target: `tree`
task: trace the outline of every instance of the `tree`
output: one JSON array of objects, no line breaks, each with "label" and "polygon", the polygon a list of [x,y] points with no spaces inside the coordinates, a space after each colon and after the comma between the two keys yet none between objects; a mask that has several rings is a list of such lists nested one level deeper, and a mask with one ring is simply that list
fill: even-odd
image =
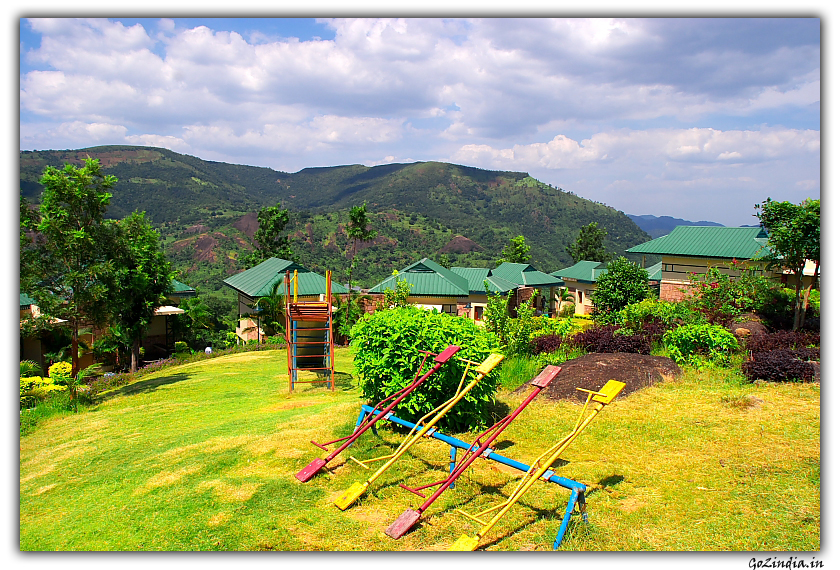
[{"label": "tree", "polygon": [[244,258],[247,265],[256,265],[272,257],[298,262],[298,257],[292,249],[288,236],[284,234],[286,227],[290,220],[289,209],[281,209],[279,202],[276,206],[264,207],[258,212],[258,228],[254,236],[256,246],[253,252]]},{"label": "tree", "polygon": [[139,363],[141,341],[156,309],[162,305],[166,295],[172,292],[173,271],[160,246],[159,236],[146,219],[144,212],[135,212],[117,223],[114,242],[114,270],[112,276],[113,281],[108,288],[109,321],[125,333],[129,342],[131,356],[130,371],[135,372]]},{"label": "tree", "polygon": [[367,215],[366,202],[361,206],[353,206],[349,214],[349,222],[345,229],[348,236],[352,241],[351,259],[348,274],[348,292],[347,315],[347,322],[349,323],[351,315],[351,305],[349,301],[349,292],[352,288],[352,275],[359,242],[367,242],[372,240],[378,235],[377,231],[367,228],[370,224]]},{"label": "tree", "polygon": [[[68,163],[62,170],[47,166],[40,181],[44,187],[38,214],[21,218],[21,287],[34,298],[41,312],[50,320],[61,319],[66,321],[71,333],[71,375],[75,376],[79,370],[79,331],[83,324],[102,324],[107,316],[107,284],[113,270],[109,249],[112,245],[112,224],[104,220],[104,214],[112,196],[108,191],[117,183],[116,177],[102,174],[98,161],[88,158],[81,169]],[[34,237],[24,240],[25,232],[33,233]]]},{"label": "tree", "polygon": [[529,263],[531,259],[530,250],[530,246],[526,244],[524,235],[519,235],[511,239],[507,245],[503,248],[501,257],[498,261],[498,263],[502,263],[506,262],[513,263]]},{"label": "tree", "polygon": [[267,336],[274,336],[285,331],[286,316],[285,315],[285,296],[283,292],[284,281],[281,279],[274,283],[268,295],[258,299],[254,306],[257,311],[259,322],[259,326],[263,328]]},{"label": "tree", "polygon": [[[820,200],[807,199],[798,205],[786,201],[779,202],[768,199],[754,207],[760,212],[755,215],[768,233],[768,245],[774,257],[773,265],[793,271],[795,279],[794,314],[793,330],[797,330],[803,324],[811,289],[816,279],[820,261]],[[816,263],[814,278],[805,293],[804,299],[801,298],[804,269],[808,259]]]},{"label": "tree", "polygon": [[609,261],[610,257],[606,250],[603,240],[607,235],[607,231],[603,229],[599,229],[597,222],[592,222],[585,226],[581,227],[579,235],[577,239],[574,243],[567,246],[566,250],[573,260],[576,263],[582,260],[604,262]]},{"label": "tree", "polygon": [[599,275],[596,279],[596,287],[591,296],[594,308],[593,315],[598,323],[608,323],[626,306],[643,300],[651,295],[648,271],[622,257],[620,257],[608,263],[607,270]]}]

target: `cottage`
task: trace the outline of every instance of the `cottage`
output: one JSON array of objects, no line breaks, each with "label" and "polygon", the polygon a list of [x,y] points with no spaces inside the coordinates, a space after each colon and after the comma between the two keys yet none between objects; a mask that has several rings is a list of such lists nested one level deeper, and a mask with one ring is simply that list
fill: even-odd
[{"label": "cottage", "polygon": [[407,301],[411,304],[449,314],[457,315],[459,305],[466,306],[470,295],[470,287],[468,279],[452,270],[447,269],[427,258],[423,258],[377,284],[368,291],[373,294],[382,294],[387,289],[396,290],[397,280],[404,280],[412,287]]},{"label": "cottage", "polygon": [[[599,276],[607,271],[608,263],[604,262],[582,260],[570,267],[551,273],[555,277],[562,279],[568,291],[572,295],[576,314],[585,315],[590,314],[593,309],[591,294],[597,288],[596,281]],[[653,288],[657,288],[661,280],[661,262],[646,268],[649,278],[649,285]]]},{"label": "cottage", "polygon": [[503,262],[490,273],[494,277],[500,278],[517,285],[517,293],[512,302],[517,304],[530,297],[533,292],[537,293],[533,302],[534,308],[543,314],[554,315],[558,309],[556,305],[555,295],[558,289],[564,285],[561,279],[538,270],[530,264]]},{"label": "cottage", "polygon": [[509,292],[517,289],[518,285],[497,276],[492,275],[492,270],[485,268],[475,268],[451,267],[452,272],[467,279],[469,294],[465,303],[459,305],[458,314],[478,321],[483,320],[488,300],[488,293],[505,295]]},{"label": "cottage", "polygon": [[628,253],[662,256],[660,298],[667,301],[678,301],[684,298],[691,285],[691,274],[704,274],[712,267],[718,268],[722,273],[732,276],[740,276],[740,271],[730,267],[733,261],[781,281],[782,272],[769,271],[768,267],[770,253],[767,247],[767,234],[763,228],[755,227],[678,226],[669,234],[627,249]]},{"label": "cottage", "polygon": [[[239,324],[236,330],[237,337],[245,341],[259,339],[263,334],[253,317],[257,312],[254,306],[258,298],[270,296],[276,283],[280,283],[280,293],[285,295],[285,289],[282,284],[287,271],[291,274],[298,271],[298,284],[297,293],[299,301],[323,301],[326,293],[326,278],[294,262],[272,257],[255,266],[224,280],[224,284],[236,291],[238,295],[238,306]],[[331,294],[347,294],[349,290],[334,281],[331,285]]]}]

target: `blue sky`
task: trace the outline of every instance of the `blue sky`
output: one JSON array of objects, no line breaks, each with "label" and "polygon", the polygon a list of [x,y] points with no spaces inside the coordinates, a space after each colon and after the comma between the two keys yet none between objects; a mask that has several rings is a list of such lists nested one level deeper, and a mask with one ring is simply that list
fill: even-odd
[{"label": "blue sky", "polygon": [[277,18],[146,18],[134,19],[20,19],[20,148],[24,150],[78,148],[109,144],[155,145],[206,159],[261,166],[292,172],[306,167],[438,160],[491,169],[525,171],[543,181],[632,214],[664,215],[736,225],[755,223],[753,205],[767,198],[796,201],[820,196],[821,104],[820,42],[821,24],[819,18],[469,18],[345,19]]}]

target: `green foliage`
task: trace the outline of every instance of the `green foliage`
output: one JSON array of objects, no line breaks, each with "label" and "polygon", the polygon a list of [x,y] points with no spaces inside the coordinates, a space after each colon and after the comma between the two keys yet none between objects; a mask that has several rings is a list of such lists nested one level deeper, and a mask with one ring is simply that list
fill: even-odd
[{"label": "green foliage", "polygon": [[24,360],[20,362],[20,377],[42,376],[42,371],[41,367],[38,363],[31,360]]},{"label": "green foliage", "polygon": [[598,228],[598,222],[591,222],[588,225],[581,227],[579,235],[575,242],[566,247],[566,251],[575,263],[582,260],[604,262],[609,261],[610,257],[604,244],[604,240],[607,236],[607,231]]},{"label": "green foliage", "polygon": [[113,326],[119,328],[130,350],[130,369],[135,372],[140,361],[141,341],[154,315],[155,310],[163,304],[166,295],[173,291],[172,280],[174,275],[161,247],[159,235],[151,226],[142,212],[135,212],[117,223],[111,258],[115,266],[107,292],[109,321]]},{"label": "green foliage", "polygon": [[613,324],[620,316],[620,311],[629,304],[641,301],[651,296],[651,290],[649,286],[649,276],[647,271],[623,257],[620,257],[608,263],[607,270],[599,275],[596,279],[596,288],[591,295],[593,306],[593,316],[598,324]]},{"label": "green foliage", "polygon": [[699,368],[707,367],[710,365],[725,366],[729,364],[732,356],[739,348],[737,338],[730,332],[721,326],[712,324],[686,324],[665,332],[663,336],[663,341],[669,357],[679,364]]},{"label": "green foliage", "polygon": [[272,287],[268,295],[260,298],[256,301],[254,307],[257,311],[259,319],[259,323],[266,336],[271,336],[283,334],[285,330],[285,296],[283,293],[283,280],[278,280]]},{"label": "green foliage", "polygon": [[709,322],[717,324],[726,324],[736,315],[743,312],[760,311],[772,300],[772,290],[777,287],[766,277],[750,269],[742,269],[740,276],[734,278],[713,267],[701,275],[689,275],[692,285],[692,294],[685,301],[690,308],[703,314]]},{"label": "green foliage", "polygon": [[404,279],[397,277],[398,273],[395,269],[393,273],[395,278],[395,289],[387,288],[383,291],[383,302],[382,304],[384,309],[391,309],[401,307],[405,307],[409,305],[408,298],[410,296],[412,284],[410,284]]},{"label": "green foliage", "polygon": [[[456,356],[481,363],[491,352],[498,352],[499,348],[496,338],[468,319],[408,306],[378,312],[363,316],[352,329],[352,343],[356,350],[354,365],[361,381],[363,397],[375,403],[395,393],[412,382],[423,357],[420,350],[439,353],[452,343],[462,348]],[[409,420],[416,420],[451,398],[457,388],[466,365],[454,358],[396,407],[395,414]],[[443,419],[442,427],[458,431],[469,430],[485,426],[490,420],[488,406],[492,402],[498,376],[495,371],[479,382]]]},{"label": "green foliage", "polygon": [[526,355],[530,353],[530,342],[536,331],[538,323],[544,321],[533,316],[534,311],[533,306],[533,299],[536,294],[535,290],[528,299],[524,300],[517,306],[516,310],[517,318],[508,318],[505,324],[504,338],[506,342],[504,349],[507,356],[519,355]]},{"label": "green foliage", "polygon": [[50,378],[59,383],[65,383],[70,378],[72,367],[70,363],[64,362],[57,362],[49,367],[48,374]]},{"label": "green foliage", "polygon": [[336,343],[343,344],[348,344],[352,328],[361,316],[365,314],[365,303],[372,298],[367,295],[362,295],[352,290],[349,295],[333,295],[333,305],[336,309],[333,313],[333,333]]},{"label": "green foliage", "polygon": [[805,264],[807,260],[814,260],[819,268],[820,256],[820,200],[807,199],[798,205],[786,201],[779,202],[768,199],[755,207],[760,211],[756,215],[769,234],[768,246],[776,259],[776,265],[793,271],[796,282],[795,290],[793,330],[802,327],[805,316],[803,308],[804,302],[800,295]]},{"label": "green foliage", "polygon": [[526,244],[525,236],[520,235],[510,239],[509,243],[503,248],[501,257],[498,261],[500,264],[505,262],[516,263],[529,263],[531,259],[530,246]]},{"label": "green foliage", "polygon": [[[82,168],[68,164],[61,170],[48,165],[39,181],[44,187],[38,212],[21,219],[21,250],[20,287],[34,298],[42,314],[49,318],[67,320],[73,337],[71,355],[74,371],[78,369],[78,334],[82,322],[102,324],[107,316],[107,283],[113,269],[109,254],[112,243],[112,226],[103,219],[112,194],[108,191],[117,183],[116,177],[102,174],[98,161],[88,158]],[[29,231],[37,232],[37,240],[29,238]]]},{"label": "green foliage", "polygon": [[59,383],[57,379],[49,377],[31,376],[33,377],[20,377],[20,402],[21,408],[30,407],[34,406],[37,402],[46,399],[51,393],[65,391],[69,388],[66,385]]},{"label": "green foliage", "polygon": [[641,333],[645,324],[658,320],[662,321],[665,328],[673,328],[681,324],[704,324],[706,321],[703,315],[692,308],[688,302],[669,302],[650,297],[638,302],[629,304],[620,310],[615,319],[615,323],[620,325],[621,329],[635,333]]},{"label": "green foliage", "polygon": [[178,354],[189,354],[191,351],[189,346],[186,342],[182,341],[176,341],[174,345],[175,353]]},{"label": "green foliage", "polygon": [[288,209],[281,209],[281,203],[274,206],[269,206],[261,208],[258,214],[258,228],[253,236],[257,246],[247,257],[245,261],[246,265],[254,266],[272,257],[294,261],[299,261],[292,248],[288,237],[285,233],[285,229],[290,220],[290,215]]}]

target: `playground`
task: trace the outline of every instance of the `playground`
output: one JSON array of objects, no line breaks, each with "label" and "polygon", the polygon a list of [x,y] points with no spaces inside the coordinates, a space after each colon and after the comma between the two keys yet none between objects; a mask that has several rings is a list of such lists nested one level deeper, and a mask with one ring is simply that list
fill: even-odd
[{"label": "playground", "polygon": [[[408,510],[417,511],[426,500],[408,490],[447,480],[451,467],[450,445],[433,437],[421,437],[342,511],[336,504],[351,486],[364,484],[383,463],[374,461],[367,470],[357,463],[395,454],[411,432],[390,422],[364,434],[305,484],[295,476],[315,458],[329,454],[309,442],[327,443],[352,433],[362,411],[350,349],[335,349],[334,386],[301,383],[289,392],[286,350],[236,354],[166,369],[116,391],[89,413],[51,419],[20,443],[20,544],[22,550],[448,550],[465,535],[474,536],[482,526],[457,511],[475,515],[512,497],[522,480],[522,470],[478,456],[397,540],[385,531]],[[820,548],[819,384],[744,385],[733,381],[726,371],[694,371],[619,395],[551,464],[556,475],[584,484],[587,522],[574,510],[558,550],[816,550]],[[539,479],[480,540],[478,550],[552,550],[569,503],[570,489]],[[580,419],[583,403],[572,399],[551,399],[540,393],[527,405],[491,444],[497,454],[528,464],[564,439]],[[497,393],[496,420],[510,416],[536,388],[522,377],[523,391]],[[445,434],[471,444],[478,434]],[[421,490],[429,498],[437,487]],[[464,386],[476,377],[471,370]]]}]

